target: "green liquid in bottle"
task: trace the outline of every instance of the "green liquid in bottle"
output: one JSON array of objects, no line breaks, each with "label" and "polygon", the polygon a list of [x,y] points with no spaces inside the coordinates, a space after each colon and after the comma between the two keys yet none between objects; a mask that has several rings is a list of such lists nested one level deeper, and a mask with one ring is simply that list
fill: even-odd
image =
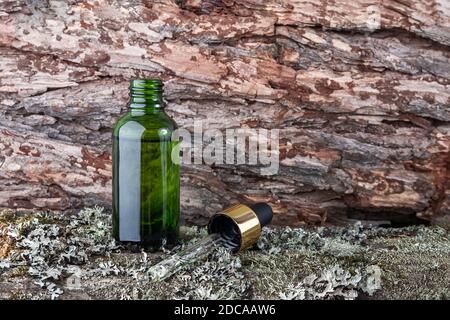
[{"label": "green liquid in bottle", "polygon": [[129,112],[117,122],[113,135],[113,233],[116,240],[123,242],[133,242],[148,246],[157,247],[163,244],[175,244],[178,236],[178,226],[180,211],[180,200],[179,165],[172,153],[177,152],[178,141],[172,141],[172,133],[176,128],[176,124],[164,111],[164,105],[162,99],[162,85],[160,81],[154,80],[132,80],[131,85],[131,100],[129,104]]}]

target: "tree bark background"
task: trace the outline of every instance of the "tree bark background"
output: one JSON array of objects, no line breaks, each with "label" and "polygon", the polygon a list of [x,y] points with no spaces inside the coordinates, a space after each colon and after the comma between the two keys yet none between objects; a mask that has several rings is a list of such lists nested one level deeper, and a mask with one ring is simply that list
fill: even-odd
[{"label": "tree bark background", "polygon": [[206,127],[221,129],[239,127],[280,129],[280,171],[276,176],[261,176],[257,168],[246,165],[186,165],[182,175],[182,207],[185,221],[201,224],[214,212],[236,201],[269,201],[277,212],[275,223],[295,225],[303,223],[344,222],[349,218],[398,221],[417,217],[439,222],[450,221],[450,2],[446,0],[340,0],[276,0],[88,1],[0,0],[0,208],[67,210],[97,204],[111,207],[111,130],[118,117],[125,112],[129,78],[158,77],[166,81],[165,92],[169,112],[181,127],[190,127],[194,119],[201,119]]}]

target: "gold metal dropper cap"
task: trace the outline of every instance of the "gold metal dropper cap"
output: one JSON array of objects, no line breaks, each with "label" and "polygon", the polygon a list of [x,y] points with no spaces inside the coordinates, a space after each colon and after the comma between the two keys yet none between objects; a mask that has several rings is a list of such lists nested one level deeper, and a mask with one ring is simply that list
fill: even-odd
[{"label": "gold metal dropper cap", "polygon": [[270,223],[272,216],[272,211],[269,205],[265,203],[258,203],[251,206],[247,206],[242,204],[238,204],[228,208],[212,216],[208,225],[208,233],[219,233],[229,246],[231,246],[233,251],[235,252],[249,248],[257,242],[261,234],[262,227]]}]

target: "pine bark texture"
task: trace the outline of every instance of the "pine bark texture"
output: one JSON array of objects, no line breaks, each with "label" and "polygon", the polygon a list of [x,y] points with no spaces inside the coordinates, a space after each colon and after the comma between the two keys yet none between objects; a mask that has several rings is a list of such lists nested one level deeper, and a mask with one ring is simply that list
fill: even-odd
[{"label": "pine bark texture", "polygon": [[450,4],[448,0],[321,0],[270,0],[52,1],[2,0],[0,4],[0,207],[23,209],[67,210],[96,204],[111,207],[111,130],[116,120],[126,109],[129,78],[158,77],[164,80],[169,112],[181,127],[190,127],[194,119],[202,120],[204,127],[222,129],[239,127],[280,129],[280,171],[276,176],[262,176],[257,168],[247,165],[186,165],[182,171],[182,212],[187,222],[203,224],[208,216],[227,205],[240,201],[270,201],[276,212],[275,223],[294,225],[305,223],[344,222],[351,218],[400,221],[418,218],[444,223],[450,220]]}]

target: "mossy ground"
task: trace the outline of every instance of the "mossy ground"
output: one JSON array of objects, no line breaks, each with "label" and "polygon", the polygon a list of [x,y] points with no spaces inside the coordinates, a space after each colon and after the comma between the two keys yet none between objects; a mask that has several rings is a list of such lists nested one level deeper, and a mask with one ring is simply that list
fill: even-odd
[{"label": "mossy ground", "polygon": [[[256,248],[233,255],[222,249],[217,249],[206,258],[189,264],[169,279],[162,281],[154,281],[149,274],[149,267],[181,249],[166,250],[150,253],[135,247],[123,247],[115,243],[110,234],[110,214],[99,208],[90,208],[70,217],[55,213],[21,214],[11,211],[0,212],[0,298],[7,299],[80,299],[233,299],[237,298],[250,299],[450,299],[450,232],[438,226],[414,226],[396,229],[378,228],[364,228],[360,224],[347,228],[273,228],[265,230]],[[183,246],[197,241],[207,234],[204,228],[182,227]]]}]

